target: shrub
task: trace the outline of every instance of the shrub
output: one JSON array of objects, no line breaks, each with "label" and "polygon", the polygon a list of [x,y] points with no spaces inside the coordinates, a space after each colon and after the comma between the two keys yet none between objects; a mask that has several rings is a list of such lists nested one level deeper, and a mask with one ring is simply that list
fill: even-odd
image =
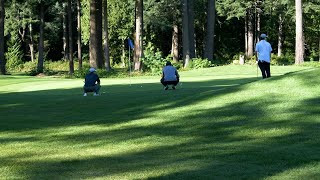
[{"label": "shrub", "polygon": [[19,35],[15,33],[10,35],[12,36],[8,42],[8,50],[5,54],[7,60],[6,65],[8,70],[11,71],[20,71],[22,68],[23,61],[22,60],[23,54],[20,48],[21,48],[21,41],[18,36]]},{"label": "shrub", "polygon": [[294,64],[295,59],[294,56],[286,54],[286,55],[281,56],[279,57],[276,55],[272,55],[271,64],[274,65],[290,65]]},{"label": "shrub", "polygon": [[209,59],[194,58],[193,58],[190,64],[192,64],[192,68],[195,69],[206,68],[211,67],[213,66],[211,62],[212,61],[207,60]]},{"label": "shrub", "polygon": [[161,71],[166,61],[167,60],[162,57],[162,53],[158,50],[156,51],[152,44],[150,43],[149,42],[144,52],[144,58],[142,58],[142,61],[145,66],[146,69],[144,70],[151,71],[152,74],[157,74],[161,73]]}]

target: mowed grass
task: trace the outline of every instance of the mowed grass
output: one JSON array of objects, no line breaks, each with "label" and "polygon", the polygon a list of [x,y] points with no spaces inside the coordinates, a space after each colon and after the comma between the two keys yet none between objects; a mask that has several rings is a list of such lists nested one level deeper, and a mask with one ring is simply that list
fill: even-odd
[{"label": "mowed grass", "polygon": [[83,98],[82,91],[83,80],[13,76],[0,76],[0,179],[282,179],[320,179],[320,69],[286,66],[272,67],[272,78],[263,80],[256,75],[256,66],[224,66],[213,68],[181,72],[181,83],[176,90],[164,91],[159,82],[159,77],[138,77],[122,79],[102,79],[101,97],[88,96]]}]

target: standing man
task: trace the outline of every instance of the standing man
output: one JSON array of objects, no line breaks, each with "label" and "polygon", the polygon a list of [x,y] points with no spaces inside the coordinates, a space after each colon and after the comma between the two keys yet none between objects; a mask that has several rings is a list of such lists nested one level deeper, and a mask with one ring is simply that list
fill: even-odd
[{"label": "standing man", "polygon": [[99,96],[99,91],[101,87],[100,84],[100,80],[97,74],[95,72],[97,71],[93,68],[90,68],[88,73],[85,78],[85,83],[83,88],[84,92],[84,95],[82,96],[87,96],[87,92],[94,92],[93,96]]},{"label": "standing man", "polygon": [[175,89],[175,87],[179,82],[179,75],[176,68],[172,66],[171,62],[169,61],[167,61],[165,66],[162,71],[162,77],[160,82],[163,84],[164,88],[164,90],[168,90],[169,86],[167,85],[172,85],[172,89]]},{"label": "standing man", "polygon": [[255,52],[256,50],[256,60],[261,71],[262,75],[263,78],[267,78],[271,77],[270,70],[270,64],[272,48],[269,42],[266,41],[267,35],[265,34],[261,34],[260,36],[260,40],[256,45]]}]

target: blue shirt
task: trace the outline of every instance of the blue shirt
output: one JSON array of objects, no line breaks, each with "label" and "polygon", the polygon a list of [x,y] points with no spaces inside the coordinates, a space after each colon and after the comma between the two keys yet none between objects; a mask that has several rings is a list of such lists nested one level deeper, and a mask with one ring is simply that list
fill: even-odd
[{"label": "blue shirt", "polygon": [[178,79],[176,78],[180,76],[179,75],[175,67],[169,65],[164,67],[162,73],[163,71],[163,75],[164,81],[175,81]]},{"label": "blue shirt", "polygon": [[257,52],[259,62],[260,61],[265,61],[269,63],[270,63],[272,49],[270,43],[265,40],[260,40],[262,41],[259,41],[256,45],[255,51]]}]

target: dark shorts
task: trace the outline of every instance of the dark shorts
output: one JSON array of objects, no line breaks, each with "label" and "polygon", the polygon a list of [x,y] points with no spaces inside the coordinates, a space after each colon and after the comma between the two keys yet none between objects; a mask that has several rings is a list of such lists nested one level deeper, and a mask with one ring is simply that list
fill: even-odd
[{"label": "dark shorts", "polygon": [[97,85],[93,86],[87,86],[89,87],[85,86],[83,87],[84,91],[84,93],[90,92],[94,92],[98,94],[101,87],[98,83]]},{"label": "dark shorts", "polygon": [[160,81],[163,85],[163,86],[172,85],[176,86],[179,82],[179,79],[178,79],[175,81],[164,81],[163,77]]}]

